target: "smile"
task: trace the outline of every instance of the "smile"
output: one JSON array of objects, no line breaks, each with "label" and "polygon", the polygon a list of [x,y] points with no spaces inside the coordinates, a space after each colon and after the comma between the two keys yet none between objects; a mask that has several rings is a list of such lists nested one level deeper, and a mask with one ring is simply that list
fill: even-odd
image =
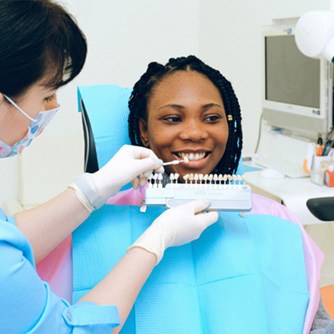
[{"label": "smile", "polygon": [[187,159],[189,161],[196,161],[200,160],[204,158],[208,155],[208,152],[204,152],[188,153],[181,152],[176,154],[179,158],[183,159]]}]

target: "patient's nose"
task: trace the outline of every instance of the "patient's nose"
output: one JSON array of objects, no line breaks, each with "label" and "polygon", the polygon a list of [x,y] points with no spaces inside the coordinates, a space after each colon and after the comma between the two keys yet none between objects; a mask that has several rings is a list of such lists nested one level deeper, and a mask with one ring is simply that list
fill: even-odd
[{"label": "patient's nose", "polygon": [[205,126],[202,125],[195,121],[190,121],[192,122],[187,123],[180,134],[180,137],[184,140],[186,140],[197,141],[206,139],[208,137],[208,133],[205,127]]}]

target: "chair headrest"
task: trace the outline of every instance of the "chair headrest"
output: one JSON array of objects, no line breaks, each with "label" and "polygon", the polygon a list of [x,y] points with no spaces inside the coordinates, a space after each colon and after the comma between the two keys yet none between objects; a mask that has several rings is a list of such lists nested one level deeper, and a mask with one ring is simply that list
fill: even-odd
[{"label": "chair headrest", "polygon": [[123,144],[130,144],[128,133],[128,102],[131,92],[131,88],[125,88],[114,85],[95,85],[93,86],[82,86],[78,87],[78,99],[79,111],[85,113],[83,117],[86,146],[85,156],[88,160],[95,146],[98,169],[101,168],[120,148]]}]

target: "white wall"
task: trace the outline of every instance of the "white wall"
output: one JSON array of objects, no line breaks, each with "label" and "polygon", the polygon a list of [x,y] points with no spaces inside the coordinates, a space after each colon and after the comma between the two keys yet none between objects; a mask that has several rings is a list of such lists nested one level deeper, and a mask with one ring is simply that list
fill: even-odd
[{"label": "white wall", "polygon": [[[263,25],[270,24],[272,18],[298,16],[311,9],[328,9],[328,0],[254,0],[250,1],[242,0],[79,0],[62,0],[65,5],[77,19],[88,40],[89,49],[87,61],[84,69],[77,79],[59,92],[59,101],[62,106],[62,110],[45,132],[31,146],[31,150],[38,150],[45,137],[49,139],[63,134],[78,137],[77,147],[62,147],[62,150],[82,150],[82,132],[80,115],[77,111],[76,86],[103,83],[110,83],[131,87],[145,70],[148,63],[154,60],[165,62],[171,57],[192,54],[199,55],[204,61],[219,69],[233,83],[243,111],[244,149],[245,155],[254,151],[261,108],[262,48],[261,32]],[[18,158],[0,162],[0,170],[2,177],[0,181],[0,204],[10,199],[18,197]],[[50,171],[50,179],[41,185],[36,182],[36,190],[41,186],[50,187],[50,194],[59,180],[52,178],[52,171],[56,168],[67,168],[55,143],[52,147],[46,146],[38,164],[43,164],[44,168]],[[50,157],[59,153],[59,165]],[[78,162],[78,173],[82,168],[82,157]],[[31,175],[37,182],[39,175]],[[23,154],[29,158],[29,149]]]}]

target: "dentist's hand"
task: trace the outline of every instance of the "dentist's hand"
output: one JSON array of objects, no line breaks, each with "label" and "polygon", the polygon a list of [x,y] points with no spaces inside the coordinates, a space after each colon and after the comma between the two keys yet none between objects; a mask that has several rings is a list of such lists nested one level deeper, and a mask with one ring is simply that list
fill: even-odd
[{"label": "dentist's hand", "polygon": [[153,151],[147,148],[138,146],[124,145],[114,156],[109,162],[98,171],[91,176],[95,187],[102,197],[107,198],[117,193],[122,186],[132,181],[138,177],[146,178],[154,171],[163,173],[164,169],[162,166],[162,161],[155,155]]},{"label": "dentist's hand", "polygon": [[136,247],[142,248],[156,255],[157,259],[157,264],[162,259],[165,249],[172,246],[177,246],[185,244],[197,239],[206,228],[218,220],[218,213],[213,211],[209,212],[202,212],[209,207],[210,203],[202,200],[196,200],[191,202],[169,209],[159,216],[152,224],[137,240],[129,249]]},{"label": "dentist's hand", "polygon": [[162,161],[155,155],[153,151],[147,148],[136,146],[124,145],[113,157],[109,162],[98,171],[92,174],[86,173],[77,178],[74,183],[81,191],[88,200],[93,208],[97,208],[104,204],[108,198],[116,194],[122,186],[138,178],[139,177],[142,184],[153,171],[159,172],[163,172]]}]

